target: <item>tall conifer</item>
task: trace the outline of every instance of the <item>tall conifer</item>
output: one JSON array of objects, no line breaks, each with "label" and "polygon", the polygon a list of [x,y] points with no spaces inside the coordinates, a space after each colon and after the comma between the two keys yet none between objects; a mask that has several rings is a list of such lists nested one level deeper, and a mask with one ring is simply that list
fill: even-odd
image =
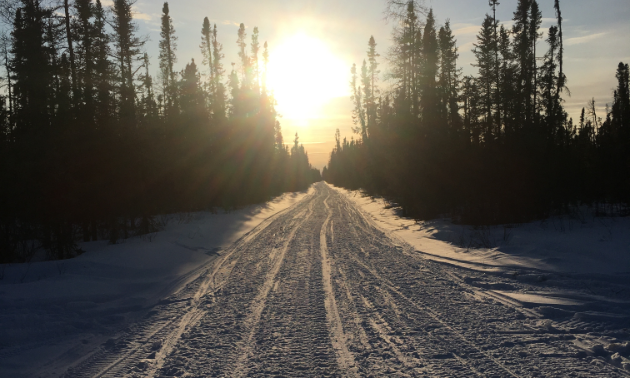
[{"label": "tall conifer", "polygon": [[176,74],[174,67],[176,60],[177,39],[170,14],[168,2],[165,2],[162,10],[160,39],[159,46],[159,58],[162,83],[163,83],[163,92],[165,103],[165,116],[172,121],[175,116],[179,113],[179,108]]}]

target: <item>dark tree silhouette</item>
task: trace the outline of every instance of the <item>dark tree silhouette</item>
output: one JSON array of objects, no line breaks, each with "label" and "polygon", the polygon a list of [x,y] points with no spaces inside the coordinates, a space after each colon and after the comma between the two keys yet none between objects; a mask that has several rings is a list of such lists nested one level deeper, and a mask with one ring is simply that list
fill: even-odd
[{"label": "dark tree silhouette", "polygon": [[[203,19],[201,48],[205,59],[201,68],[191,59],[179,73],[176,69],[176,43],[168,3],[164,3],[159,57],[162,93],[156,96],[144,39],[138,36],[130,0],[115,0],[112,7],[106,11],[99,0],[77,0],[73,3],[63,2],[63,17],[39,0],[7,2],[13,10],[2,9],[3,20],[11,16],[12,29],[10,37],[0,39],[0,57],[6,73],[6,95],[0,98],[0,263],[28,261],[38,249],[47,250],[50,258],[61,259],[73,257],[80,253],[77,242],[104,239],[114,243],[121,239],[157,230],[155,215],[169,212],[202,210],[222,206],[228,209],[268,199],[287,190],[301,190],[322,177],[309,164],[308,155],[296,136],[294,148],[284,146],[274,98],[267,90],[258,61],[261,54],[258,28],[252,34],[251,55],[247,53],[244,24],[238,32],[242,72],[233,71],[229,79],[232,97],[226,94],[222,47],[218,41],[216,25],[212,28],[207,18]],[[262,53],[263,65],[269,61],[268,45],[265,41]],[[210,72],[205,81],[200,70]]]},{"label": "dark tree silhouette", "polygon": [[[513,223],[544,217],[583,204],[591,205],[600,213],[627,213],[630,202],[630,129],[628,125],[628,65],[621,63],[617,70],[618,87],[614,94],[614,101],[604,120],[598,117],[594,100],[583,110],[578,126],[569,118],[563,106],[563,95],[569,95],[563,64],[562,19],[559,1],[554,2],[557,23],[548,30],[542,64],[537,63],[537,51],[542,15],[535,0],[518,0],[511,31],[499,24],[495,14],[499,1],[489,0],[493,15],[486,15],[473,50],[476,60],[477,75],[460,78],[457,66],[457,48],[448,20],[438,32],[432,9],[427,11],[424,23],[418,18],[414,1],[388,3],[398,22],[393,34],[394,45],[390,51],[392,90],[376,101],[374,122],[369,121],[367,97],[374,93],[381,93],[373,80],[369,80],[365,63],[359,75],[356,65],[352,66],[351,87],[354,106],[353,114],[360,139],[349,141],[336,132],[336,143],[323,174],[324,179],[334,184],[353,189],[362,188],[369,193],[391,197],[401,205],[404,214],[426,219],[446,214],[456,221],[477,224]],[[370,38],[368,60],[376,55]]]}]

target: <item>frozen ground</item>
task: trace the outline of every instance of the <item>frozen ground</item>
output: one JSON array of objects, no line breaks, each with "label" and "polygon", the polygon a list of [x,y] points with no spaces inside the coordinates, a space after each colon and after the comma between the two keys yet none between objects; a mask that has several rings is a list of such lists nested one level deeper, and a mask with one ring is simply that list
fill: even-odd
[{"label": "frozen ground", "polygon": [[[441,222],[419,224],[400,218],[383,203],[319,183],[307,194],[292,198],[295,204],[285,208],[250,209],[228,215],[199,214],[172,223],[151,240],[136,239],[114,247],[95,242],[82,257],[62,263],[51,262],[7,267],[0,288],[0,377],[190,377],[259,376],[332,377],[350,376],[537,377],[545,376],[612,377],[630,376],[630,279],[628,265],[628,225],[624,219],[599,226],[596,220],[562,232],[539,223],[506,229],[466,230]],[[606,230],[601,241],[588,238]]]}]

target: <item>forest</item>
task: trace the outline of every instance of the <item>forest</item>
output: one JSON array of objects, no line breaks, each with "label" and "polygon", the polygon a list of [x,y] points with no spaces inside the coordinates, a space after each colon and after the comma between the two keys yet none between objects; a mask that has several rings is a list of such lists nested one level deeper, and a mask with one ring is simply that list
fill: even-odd
[{"label": "forest", "polygon": [[489,9],[477,35],[473,51],[478,75],[464,77],[457,65],[458,49],[449,21],[438,29],[433,11],[408,0],[397,16],[393,36],[394,46],[387,53],[390,69],[385,76],[392,84],[391,89],[379,89],[379,55],[374,37],[369,38],[366,58],[360,68],[353,65],[351,85],[356,138],[342,138],[337,130],[336,145],[322,174],[326,181],[350,189],[361,188],[369,194],[388,197],[400,205],[404,215],[426,220],[445,215],[458,223],[485,225],[518,223],[571,212],[580,206],[589,206],[599,215],[628,215],[630,202],[630,117],[629,66],[623,62],[609,70],[618,79],[613,103],[606,107],[606,114],[597,114],[595,99],[584,105],[579,120],[571,119],[562,105],[570,92],[563,59],[563,20],[559,0],[554,1],[556,23],[542,34],[542,15],[537,0],[519,0],[509,29],[496,18],[498,0],[489,0]]},{"label": "forest", "polygon": [[1,64],[5,73],[0,83],[4,87],[0,99],[0,263],[29,261],[35,252],[45,250],[49,259],[71,258],[82,252],[76,241],[108,240],[112,243],[133,236],[152,232],[158,227],[156,215],[177,212],[234,208],[266,200],[285,191],[304,190],[312,182],[320,180],[319,171],[310,166],[308,156],[297,135],[291,148],[284,143],[274,99],[267,88],[264,73],[269,57],[267,42],[261,46],[258,29],[254,27],[249,38],[243,23],[235,36],[239,51],[237,64],[227,73],[216,25],[211,25],[207,17],[200,21],[200,48],[204,58],[202,62],[189,61],[177,68],[177,38],[167,3],[163,4],[159,45],[159,75],[154,79],[150,74],[150,60],[145,50],[146,38],[140,35],[132,13],[133,0],[114,0],[112,7],[104,7],[99,0],[44,2],[40,0],[1,0],[0,20],[11,29],[0,41]]}]

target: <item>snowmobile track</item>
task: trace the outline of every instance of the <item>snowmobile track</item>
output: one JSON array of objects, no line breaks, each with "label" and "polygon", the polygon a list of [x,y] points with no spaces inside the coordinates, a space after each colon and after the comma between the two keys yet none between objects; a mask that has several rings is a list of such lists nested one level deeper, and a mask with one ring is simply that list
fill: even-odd
[{"label": "snowmobile track", "polygon": [[534,311],[522,309],[464,281],[462,269],[427,260],[396,237],[381,229],[344,196],[324,183],[317,183],[313,193],[290,208],[266,220],[199,272],[198,277],[157,305],[141,320],[117,338],[113,338],[67,373],[65,377],[273,377],[417,377],[537,377],[541,376],[624,377],[627,373],[611,364],[587,355],[575,342],[577,337],[548,325],[539,326],[540,319]]}]

